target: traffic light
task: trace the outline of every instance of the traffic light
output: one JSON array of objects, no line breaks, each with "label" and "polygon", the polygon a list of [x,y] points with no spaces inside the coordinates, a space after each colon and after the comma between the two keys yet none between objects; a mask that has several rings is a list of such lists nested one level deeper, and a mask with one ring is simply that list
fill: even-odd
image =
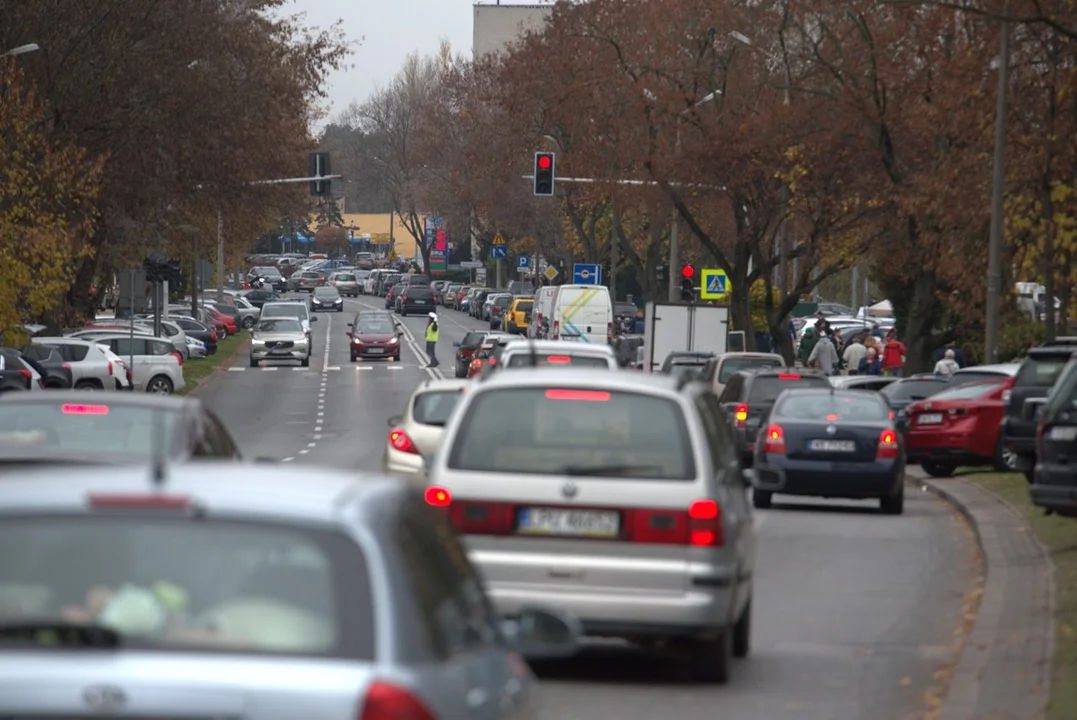
[{"label": "traffic light", "polygon": [[690,265],[686,265],[682,267],[681,274],[682,279],[681,284],[681,300],[685,302],[691,302],[695,300],[694,268]]},{"label": "traffic light", "polygon": [[534,195],[539,196],[553,196],[555,183],[555,154],[547,152],[535,152],[534,183]]}]

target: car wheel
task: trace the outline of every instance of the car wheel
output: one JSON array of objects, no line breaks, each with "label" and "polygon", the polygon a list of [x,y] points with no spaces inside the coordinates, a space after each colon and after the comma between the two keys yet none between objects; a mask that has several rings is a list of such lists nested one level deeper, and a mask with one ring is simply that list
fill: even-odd
[{"label": "car wheel", "polygon": [[733,645],[732,651],[735,658],[743,658],[748,656],[750,649],[750,641],[752,617],[752,605],[750,597],[734,628],[732,641]]},{"label": "car wheel", "polygon": [[725,684],[729,682],[731,670],[733,653],[733,631],[729,627],[721,630],[719,637],[709,640],[698,640],[693,642],[689,658],[691,671],[695,679],[702,682]]},{"label": "car wheel", "polygon": [[768,509],[772,507],[772,500],[773,492],[763,491],[757,489],[753,489],[752,494],[752,498],[753,506],[758,509]]},{"label": "car wheel", "polygon": [[899,515],[903,514],[904,500],[904,484],[902,481],[896,494],[880,498],[880,509],[884,514],[893,515]]},{"label": "car wheel", "polygon": [[925,460],[920,463],[921,468],[929,475],[934,478],[945,478],[952,477],[956,467],[954,464],[941,463],[933,461]]},{"label": "car wheel", "polygon": [[357,357],[355,353],[350,353],[350,362],[354,363],[357,359]]},{"label": "car wheel", "polygon": [[154,394],[172,394],[174,390],[173,382],[167,377],[159,374],[151,379],[147,386],[147,392]]},{"label": "car wheel", "polygon": [[249,358],[249,363],[251,368],[257,368],[259,365],[259,361],[258,361],[252,357]]},{"label": "car wheel", "polygon": [[242,327],[245,329],[249,329],[253,327],[255,323],[254,317],[251,315],[247,315],[249,316],[244,317],[242,321]]},{"label": "car wheel", "polygon": [[309,367],[310,362],[310,358],[308,357],[303,359],[300,362],[300,366],[303,367]]},{"label": "car wheel", "polygon": [[408,314],[406,310],[402,308],[399,314],[403,317],[407,317]]},{"label": "car wheel", "polygon": [[1018,455],[1004,443],[1000,433],[996,446],[994,463],[996,470],[1003,472],[1016,472],[1018,465]]}]

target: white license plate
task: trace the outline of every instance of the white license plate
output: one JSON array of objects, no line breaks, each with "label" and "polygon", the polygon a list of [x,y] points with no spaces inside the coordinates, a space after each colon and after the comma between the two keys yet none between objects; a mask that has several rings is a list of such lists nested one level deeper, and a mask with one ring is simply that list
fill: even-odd
[{"label": "white license plate", "polygon": [[385,351],[384,350],[383,348],[368,348],[365,352],[369,354],[381,354]]},{"label": "white license plate", "polygon": [[917,425],[938,424],[942,422],[942,414],[936,414],[925,414],[917,416]]},{"label": "white license plate", "polygon": [[415,299],[414,304],[418,305],[422,305],[425,304],[425,300],[416,300]]},{"label": "white license plate", "polygon": [[520,512],[518,533],[529,535],[568,536],[606,538],[616,537],[619,532],[619,516],[618,512],[543,508],[529,508]]},{"label": "white license plate", "polygon": [[1048,436],[1051,440],[1063,441],[1067,442],[1077,440],[1077,427],[1071,426],[1055,426],[1050,429]]},{"label": "white license plate", "polygon": [[811,440],[809,446],[811,450],[830,452],[851,452],[855,451],[855,442],[851,441],[831,440]]}]

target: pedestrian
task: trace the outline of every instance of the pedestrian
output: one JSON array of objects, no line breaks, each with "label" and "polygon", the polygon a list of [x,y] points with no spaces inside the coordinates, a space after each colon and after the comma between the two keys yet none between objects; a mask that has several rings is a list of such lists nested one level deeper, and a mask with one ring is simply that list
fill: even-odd
[{"label": "pedestrian", "polygon": [[426,348],[428,355],[428,367],[436,367],[440,364],[436,357],[436,347],[439,337],[439,327],[437,314],[431,311],[428,315],[428,323],[425,334]]},{"label": "pedestrian", "polygon": [[957,363],[959,367],[965,367],[965,361],[961,349],[957,346],[955,342],[951,340],[951,341],[937,351],[936,356],[936,362],[940,361],[945,358],[947,352],[951,352],[953,360]]},{"label": "pedestrian", "polygon": [[962,357],[966,367],[973,367],[977,365],[977,356],[971,343],[966,343],[961,346]]},{"label": "pedestrian", "polygon": [[887,333],[886,340],[883,346],[882,361],[883,371],[885,375],[897,377],[902,377],[906,353],[906,346],[896,338],[896,329],[892,328]]},{"label": "pedestrian", "polygon": [[865,375],[882,376],[882,364],[878,356],[874,346],[867,348],[865,356],[859,363],[858,371],[860,375]]},{"label": "pedestrian", "polygon": [[806,366],[809,364],[809,358],[818,340],[815,330],[811,327],[807,327],[803,332],[799,347],[798,358],[801,363]]},{"label": "pedestrian", "polygon": [[955,353],[953,349],[946,349],[943,358],[936,363],[933,374],[947,378],[951,378],[961,367],[955,358]]},{"label": "pedestrian", "polygon": [[867,355],[867,348],[862,341],[862,337],[857,335],[844,351],[843,358],[845,366],[849,375],[856,375],[859,371],[860,361]]},{"label": "pedestrian", "polygon": [[829,335],[822,335],[812,350],[808,358],[808,365],[814,366],[822,370],[826,376],[834,375],[839,364],[839,357],[834,344]]}]

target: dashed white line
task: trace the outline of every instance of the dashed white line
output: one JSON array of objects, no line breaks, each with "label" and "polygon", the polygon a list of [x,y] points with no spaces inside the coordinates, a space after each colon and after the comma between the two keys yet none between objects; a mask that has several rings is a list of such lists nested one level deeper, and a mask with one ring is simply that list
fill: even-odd
[{"label": "dashed white line", "polygon": [[311,451],[308,449],[301,449],[298,454],[305,455],[307,454]]},{"label": "dashed white line", "polygon": [[281,460],[281,462],[289,462],[294,461],[295,458],[293,457],[286,457]]}]

